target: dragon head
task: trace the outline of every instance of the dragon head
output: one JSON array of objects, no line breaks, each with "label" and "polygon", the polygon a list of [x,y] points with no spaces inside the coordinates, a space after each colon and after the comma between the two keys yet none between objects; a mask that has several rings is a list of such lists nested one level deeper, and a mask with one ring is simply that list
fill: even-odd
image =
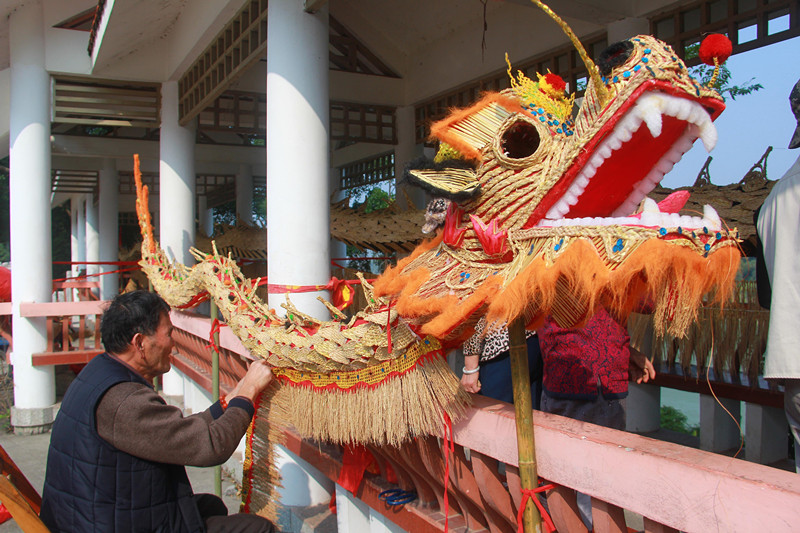
[{"label": "dragon head", "polygon": [[[378,292],[396,297],[399,311],[424,323],[423,330],[441,338],[462,339],[477,316],[486,313],[496,321],[508,321],[524,314],[529,325],[551,313],[564,324],[578,323],[597,303],[617,309],[623,317],[634,308],[638,297],[656,298],[658,324],[677,334],[685,330],[706,292],[715,289],[721,298],[729,289],[738,266],[735,231],[727,230],[711,206],[695,216],[679,215],[687,195],[676,195],[658,204],[645,197],[699,137],[709,151],[718,139],[713,121],[725,108],[720,94],[692,79],[685,65],[668,45],[650,36],[639,36],[610,46],[597,61],[598,76],[590,79],[580,108],[574,113],[574,96],[565,95],[560,77],[549,74],[533,81],[520,72],[506,91],[488,94],[471,107],[455,111],[431,127],[432,137],[441,144],[434,162],[416,162],[406,171],[408,180],[452,201],[440,238],[407,259],[375,286]],[[675,281],[675,276],[689,277],[687,281]]]}]

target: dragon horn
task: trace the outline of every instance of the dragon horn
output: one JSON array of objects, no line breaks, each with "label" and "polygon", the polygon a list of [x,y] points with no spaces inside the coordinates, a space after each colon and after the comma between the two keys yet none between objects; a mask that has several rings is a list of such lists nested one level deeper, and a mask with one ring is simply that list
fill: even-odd
[{"label": "dragon horn", "polygon": [[149,190],[148,186],[142,184],[142,177],[140,169],[139,154],[134,154],[134,177],[137,197],[136,202],[137,217],[143,237],[143,244],[150,254],[155,254],[155,243],[150,215],[148,199],[149,195]]},{"label": "dragon horn", "polygon": [[580,41],[566,22],[562,19],[548,6],[539,0],[530,0],[540,8],[559,25],[571,41],[588,71],[590,77],[594,83],[601,106],[608,100],[608,94],[605,85],[602,81],[597,67],[588,55],[585,49]]}]

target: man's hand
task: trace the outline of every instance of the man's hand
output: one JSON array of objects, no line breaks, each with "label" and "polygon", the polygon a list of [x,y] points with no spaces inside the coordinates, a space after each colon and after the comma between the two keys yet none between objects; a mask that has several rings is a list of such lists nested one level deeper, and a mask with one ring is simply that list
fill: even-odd
[{"label": "man's hand", "polygon": [[629,372],[629,380],[638,383],[636,384],[646,383],[650,380],[655,378],[656,373],[652,362],[642,353],[631,347],[630,349]]},{"label": "man's hand", "polygon": [[259,360],[250,364],[246,374],[226,397],[226,402],[238,396],[247,398],[254,404],[256,400],[273,379],[273,373],[267,363],[263,360]]}]

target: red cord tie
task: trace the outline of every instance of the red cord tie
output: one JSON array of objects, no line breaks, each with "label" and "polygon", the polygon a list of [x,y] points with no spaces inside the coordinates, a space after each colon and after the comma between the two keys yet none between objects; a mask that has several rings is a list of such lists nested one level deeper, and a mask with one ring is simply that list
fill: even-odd
[{"label": "red cord tie", "polygon": [[454,451],[454,441],[452,429],[452,422],[447,412],[444,412],[444,440],[445,462],[444,491],[444,499],[443,497],[445,519],[444,532],[448,532],[449,508],[448,495],[449,477],[450,467],[449,463],[450,456]]},{"label": "red cord tie", "polygon": [[522,500],[517,515],[518,533],[522,533],[524,531],[523,524],[523,516],[528,500],[532,500],[537,507],[546,527],[548,533],[552,533],[556,531],[553,521],[543,506],[536,494],[542,492],[555,488],[555,484],[552,483],[540,486],[534,489],[522,489]]},{"label": "red cord tie", "polygon": [[222,327],[226,326],[227,324],[222,323],[217,319],[213,319],[209,335],[209,344],[205,347],[211,348],[218,353],[220,352],[220,347],[216,343],[214,339],[215,333],[219,333]]}]

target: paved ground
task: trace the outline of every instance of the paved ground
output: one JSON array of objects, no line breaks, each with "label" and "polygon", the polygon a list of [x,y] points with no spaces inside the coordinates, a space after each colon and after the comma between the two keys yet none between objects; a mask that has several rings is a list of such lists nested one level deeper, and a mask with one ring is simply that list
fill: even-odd
[{"label": "paved ground", "polygon": [[[50,433],[30,436],[18,436],[11,433],[3,432],[0,436],[0,444],[19,467],[33,486],[40,494],[43,486],[47,453],[50,437]],[[214,474],[212,468],[202,468],[188,467],[187,471],[195,492],[199,493],[203,492],[214,493]],[[239,511],[239,500],[236,494],[236,487],[232,479],[223,476],[222,486],[223,498],[231,514]],[[12,519],[5,523],[0,525],[0,533],[8,533],[21,531]]]}]

